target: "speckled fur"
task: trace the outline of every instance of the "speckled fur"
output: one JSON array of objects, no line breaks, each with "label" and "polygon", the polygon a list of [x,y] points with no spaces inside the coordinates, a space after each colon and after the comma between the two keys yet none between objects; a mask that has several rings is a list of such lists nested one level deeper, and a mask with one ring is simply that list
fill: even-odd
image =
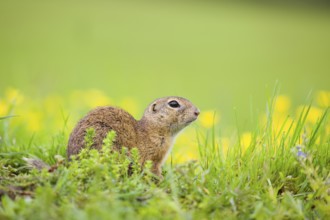
[{"label": "speckled fur", "polygon": [[[156,175],[161,176],[161,167],[165,160],[174,142],[176,135],[185,127],[198,118],[199,111],[189,100],[179,97],[172,96],[158,99],[153,102],[147,107],[141,120],[136,120],[128,113],[120,108],[112,107],[99,107],[91,111],[82,119],[78,123],[72,132],[69,139],[67,151],[68,158],[72,155],[78,154],[81,149],[85,146],[84,139],[86,133],[86,129],[91,127],[95,129],[95,135],[93,147],[96,149],[100,149],[102,145],[102,141],[110,130],[115,130],[117,135],[114,144],[114,149],[119,150],[123,145],[129,149],[136,147],[139,149],[141,159],[140,163],[142,164],[147,160],[153,161],[153,171]],[[178,108],[172,108],[167,103],[173,100],[177,101],[181,106]]]}]

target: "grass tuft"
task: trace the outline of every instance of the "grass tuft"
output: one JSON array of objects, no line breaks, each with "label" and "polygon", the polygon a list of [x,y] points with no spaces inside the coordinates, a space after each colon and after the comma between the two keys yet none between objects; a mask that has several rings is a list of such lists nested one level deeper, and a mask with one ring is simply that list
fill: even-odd
[{"label": "grass tuft", "polygon": [[[198,130],[196,134],[200,159],[180,164],[164,165],[164,180],[159,182],[151,171],[152,165],[151,161],[146,162],[142,168],[139,165],[139,151],[135,148],[130,151],[123,147],[121,151],[114,151],[111,146],[116,137],[115,131],[107,134],[100,151],[91,148],[95,134],[93,129],[88,130],[85,139],[86,147],[68,163],[64,163],[67,135],[65,128],[53,137],[50,144],[37,145],[34,136],[24,145],[19,145],[9,141],[0,145],[0,219],[134,219],[278,219],[326,219],[330,217],[329,207],[330,201],[330,145],[328,109],[325,110],[315,124],[307,123],[311,105],[304,108],[296,118],[289,116],[279,123],[274,116],[275,91],[274,99],[269,101],[266,120],[263,124],[258,122],[248,144],[244,143],[239,130],[229,146],[221,141],[221,135],[214,126],[208,130]],[[23,157],[39,157],[49,164],[58,167],[51,172],[26,169]]]}]

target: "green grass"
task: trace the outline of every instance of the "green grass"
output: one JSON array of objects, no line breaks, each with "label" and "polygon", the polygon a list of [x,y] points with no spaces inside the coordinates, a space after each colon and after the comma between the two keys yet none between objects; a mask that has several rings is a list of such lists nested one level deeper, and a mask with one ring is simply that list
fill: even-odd
[{"label": "green grass", "polygon": [[[328,125],[327,110],[315,125],[306,124],[306,119],[311,107],[306,107],[288,130],[284,131],[283,126],[279,133],[275,133],[271,126],[273,122],[271,100],[267,122],[264,126],[256,126],[250,146],[243,152],[240,139],[224,153],[222,144],[216,141],[220,135],[215,127],[209,131],[199,129],[196,134],[199,142],[200,160],[178,165],[169,164],[164,167],[164,181],[158,181],[150,171],[150,163],[141,171],[137,161],[139,156],[137,150],[133,150],[130,158],[126,156],[127,149],[123,148],[122,152],[109,153],[114,134],[110,133],[104,141],[102,152],[86,149],[81,152],[80,159],[68,163],[64,161],[67,136],[67,132],[61,132],[53,138],[53,142],[40,146],[30,144],[18,145],[0,142],[0,195],[1,199],[0,212],[0,219],[249,219],[326,219],[330,217],[330,136],[326,129]],[[21,158],[35,156],[56,167],[53,172],[30,170]],[[132,175],[128,176],[127,171],[131,163]],[[3,117],[2,122],[11,119]],[[90,137],[86,137],[87,144]],[[298,145],[303,153],[299,152]]]}]

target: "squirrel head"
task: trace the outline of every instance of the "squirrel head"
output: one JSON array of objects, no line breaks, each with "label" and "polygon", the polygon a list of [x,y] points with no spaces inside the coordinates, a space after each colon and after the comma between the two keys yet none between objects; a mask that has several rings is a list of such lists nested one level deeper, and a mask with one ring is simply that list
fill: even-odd
[{"label": "squirrel head", "polygon": [[175,135],[184,128],[197,119],[200,112],[198,108],[195,106],[188,100],[184,98],[175,96],[166,97],[157,99],[150,104],[145,111],[143,116],[141,120],[146,121],[150,126],[164,130],[170,132],[171,135]]}]

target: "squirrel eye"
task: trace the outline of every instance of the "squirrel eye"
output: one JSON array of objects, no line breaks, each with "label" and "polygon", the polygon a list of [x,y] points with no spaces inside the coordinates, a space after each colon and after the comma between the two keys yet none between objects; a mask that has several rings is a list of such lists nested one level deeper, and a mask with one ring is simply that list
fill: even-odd
[{"label": "squirrel eye", "polygon": [[168,105],[173,108],[179,108],[180,106],[180,105],[177,101],[173,100],[169,102]]}]

